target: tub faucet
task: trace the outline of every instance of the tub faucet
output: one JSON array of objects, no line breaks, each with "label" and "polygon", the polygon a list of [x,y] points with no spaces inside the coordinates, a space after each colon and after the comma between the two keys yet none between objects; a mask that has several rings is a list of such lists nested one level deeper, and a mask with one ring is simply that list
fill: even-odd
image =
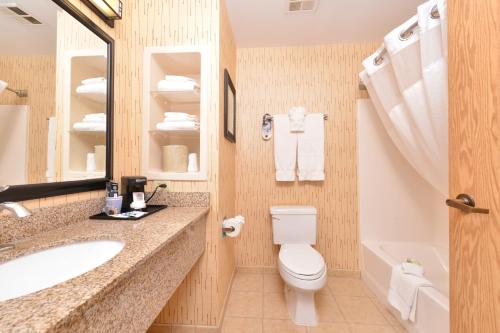
[{"label": "tub faucet", "polygon": [[[4,203],[0,203],[0,213],[4,210],[6,210],[10,212],[13,216],[21,218],[26,217],[31,215],[31,211],[22,205],[22,204],[14,202],[2,202]],[[0,185],[0,192],[6,191],[9,187],[10,186]]]}]

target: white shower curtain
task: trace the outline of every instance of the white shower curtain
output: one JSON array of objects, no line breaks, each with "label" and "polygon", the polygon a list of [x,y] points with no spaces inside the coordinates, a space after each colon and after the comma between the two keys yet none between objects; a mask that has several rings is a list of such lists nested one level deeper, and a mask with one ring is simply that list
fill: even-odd
[{"label": "white shower curtain", "polygon": [[[359,75],[367,89],[382,122],[389,135],[402,154],[423,178],[444,195],[448,195],[448,116],[447,61],[447,31],[446,0],[431,0],[419,6],[417,15],[389,33],[384,39],[384,44],[372,55],[363,61],[364,71]],[[406,40],[400,38],[401,33],[415,22],[419,25]],[[381,62],[375,63],[375,59],[385,49]],[[439,10],[439,17],[431,15],[434,6]]]}]

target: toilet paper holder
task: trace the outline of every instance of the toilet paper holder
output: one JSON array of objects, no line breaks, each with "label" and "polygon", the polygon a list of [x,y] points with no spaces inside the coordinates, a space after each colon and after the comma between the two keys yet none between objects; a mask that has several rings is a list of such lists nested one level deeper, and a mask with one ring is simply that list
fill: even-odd
[{"label": "toilet paper holder", "polygon": [[[225,222],[232,219],[233,218],[229,218],[226,216],[224,216],[221,226],[222,233],[222,237],[234,237],[236,236],[228,235],[228,233],[232,233],[236,231],[237,229],[233,226],[227,226]],[[244,224],[244,219],[242,216],[238,216],[234,218],[240,218],[241,224]]]}]

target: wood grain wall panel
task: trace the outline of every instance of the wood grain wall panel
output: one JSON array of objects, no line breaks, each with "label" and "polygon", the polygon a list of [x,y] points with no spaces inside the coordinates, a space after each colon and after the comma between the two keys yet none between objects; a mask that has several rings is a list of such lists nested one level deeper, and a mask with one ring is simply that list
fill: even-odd
[{"label": "wood grain wall panel", "polygon": [[[338,44],[306,47],[237,49],[237,107],[238,111],[237,124],[236,187],[236,211],[246,217],[245,230],[235,243],[237,266],[276,266],[278,247],[272,243],[272,227],[269,207],[273,205],[290,204],[315,206],[318,210],[317,248],[322,254],[329,269],[359,270],[359,245],[356,137],[356,117],[355,106],[362,60],[376,49],[376,44]],[[273,140],[265,141],[261,138],[261,126],[263,114],[287,113],[292,106],[304,106],[308,112],[328,113],[329,117],[325,124],[325,165],[326,181],[320,182],[277,183],[275,179]]]},{"label": "wood grain wall panel", "polygon": [[27,165],[26,169],[27,175],[26,179],[28,183],[42,183],[47,181],[45,175],[47,164],[47,156],[48,122],[47,118],[55,114],[55,84],[56,80],[55,71],[55,55],[34,55],[30,56],[0,56],[0,80],[6,81],[11,88],[28,90],[28,98],[19,98],[13,93],[9,92],[5,92],[0,95],[0,104],[17,105],[29,105],[28,116]]}]

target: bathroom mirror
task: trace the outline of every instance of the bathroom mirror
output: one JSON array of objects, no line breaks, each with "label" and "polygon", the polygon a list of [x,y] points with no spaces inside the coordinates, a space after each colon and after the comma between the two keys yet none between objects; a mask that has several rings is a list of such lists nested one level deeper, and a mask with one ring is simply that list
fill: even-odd
[{"label": "bathroom mirror", "polygon": [[0,0],[0,185],[8,185],[9,189],[0,193],[0,201],[11,200],[22,200],[99,189],[104,189],[106,180],[111,179],[112,162],[113,40],[102,30],[67,0]]}]

